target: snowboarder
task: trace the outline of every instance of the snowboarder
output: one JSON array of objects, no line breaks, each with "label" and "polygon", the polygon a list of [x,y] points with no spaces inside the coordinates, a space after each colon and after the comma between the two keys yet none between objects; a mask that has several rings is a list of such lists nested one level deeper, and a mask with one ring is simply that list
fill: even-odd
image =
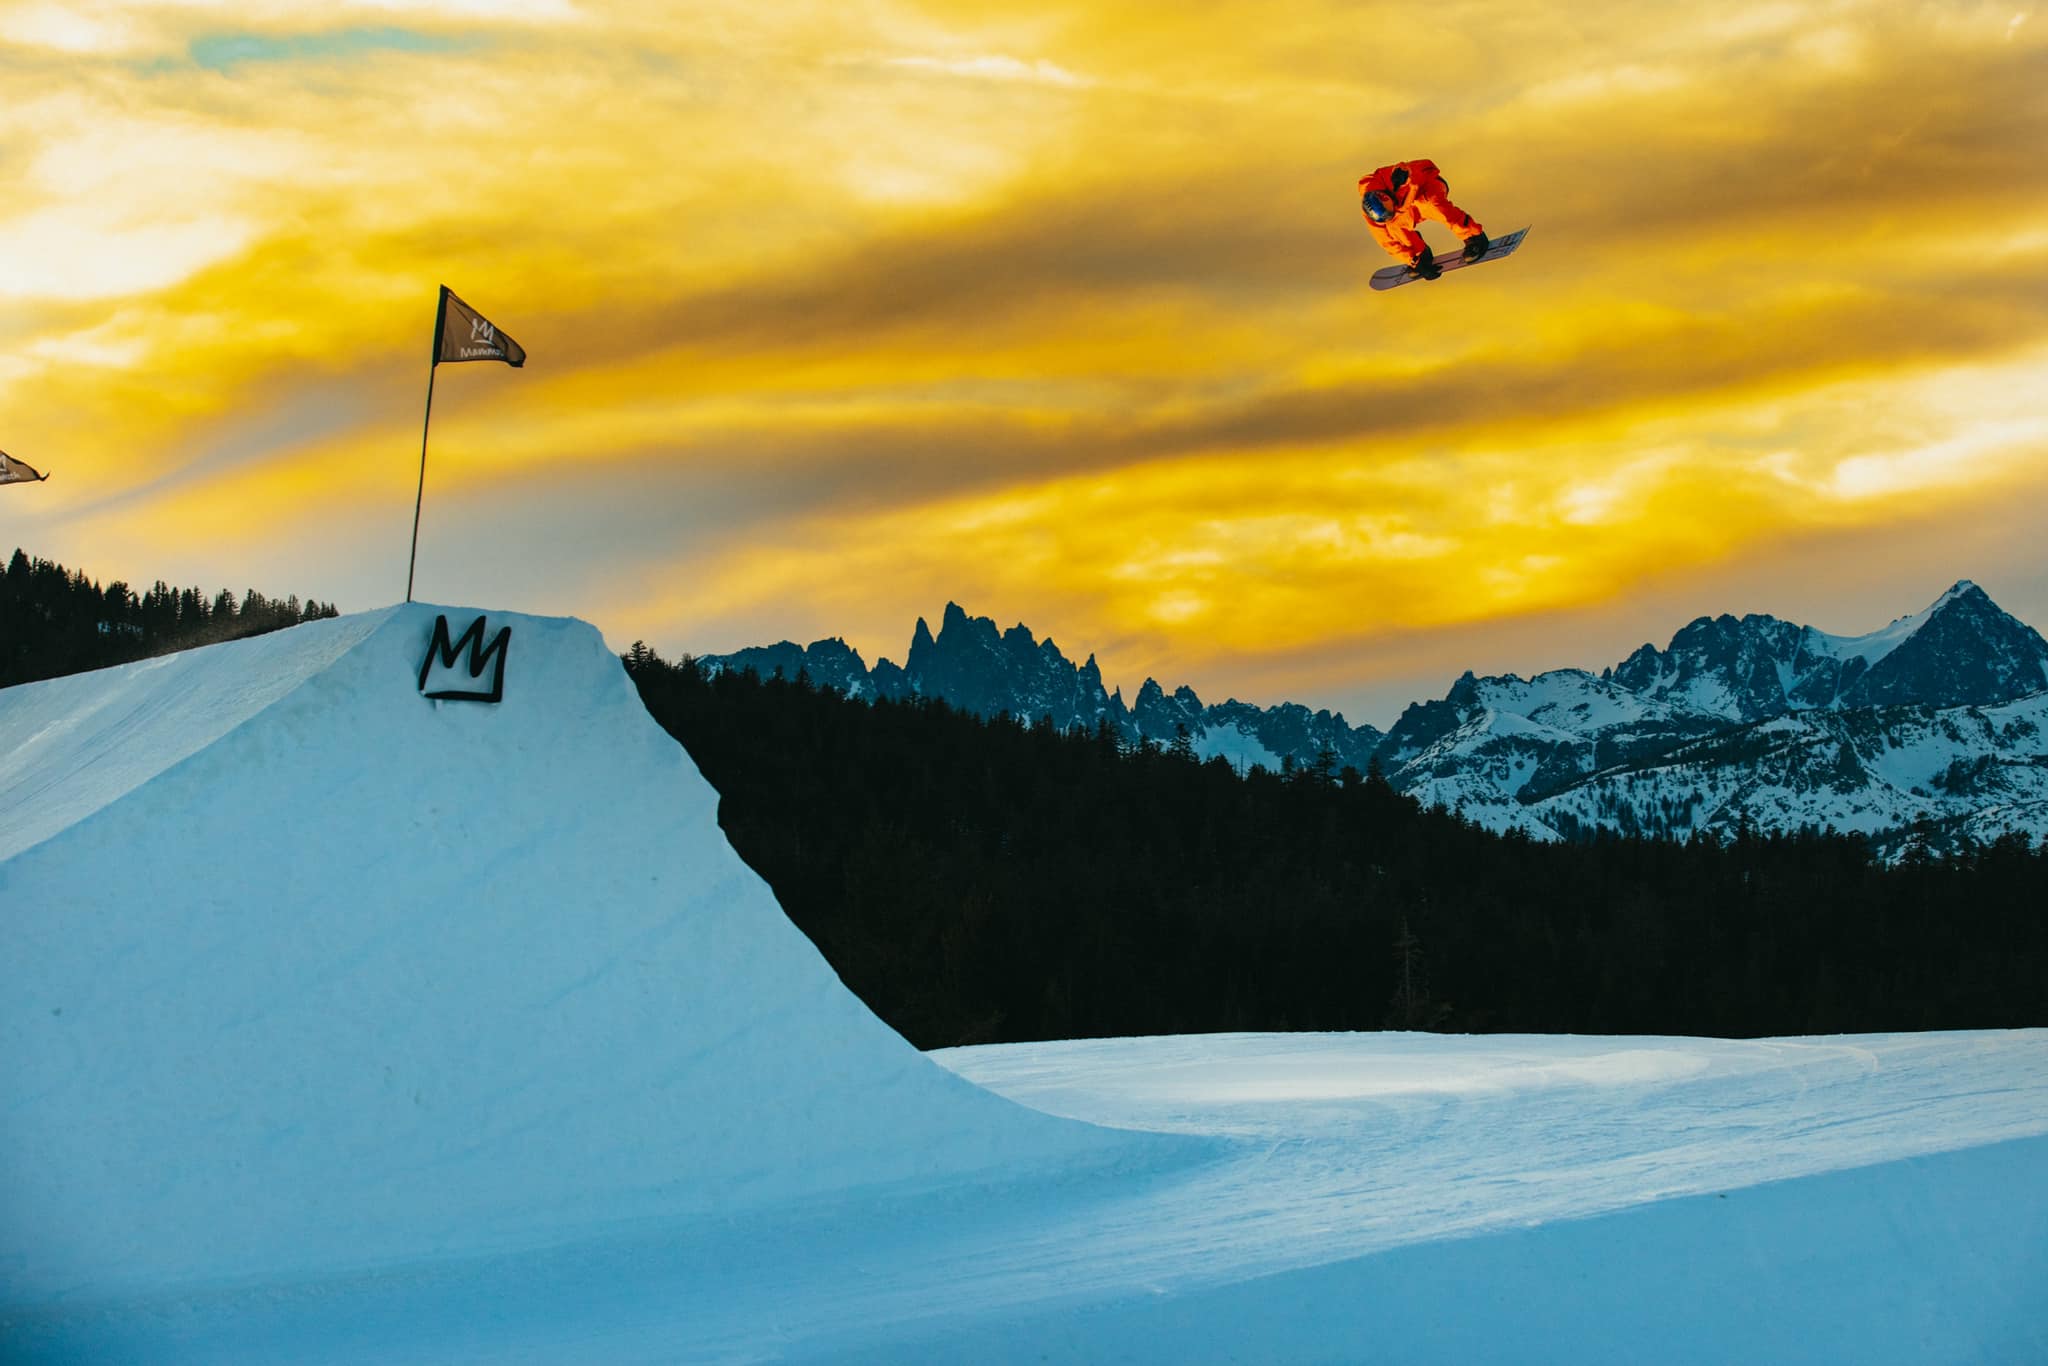
[{"label": "snowboarder", "polygon": [[1418,228],[1423,217],[1433,218],[1453,229],[1464,243],[1463,255],[1466,262],[1476,261],[1485,254],[1491,244],[1481,225],[1447,198],[1447,185],[1433,161],[1418,159],[1381,167],[1359,181],[1361,209],[1376,240],[1390,254],[1425,280],[1434,280],[1443,273]]}]

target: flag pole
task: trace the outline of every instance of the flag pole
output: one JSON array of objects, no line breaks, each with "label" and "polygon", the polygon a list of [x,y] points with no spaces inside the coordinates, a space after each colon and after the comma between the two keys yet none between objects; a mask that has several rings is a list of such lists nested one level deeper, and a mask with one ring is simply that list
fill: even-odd
[{"label": "flag pole", "polygon": [[406,603],[413,602],[414,571],[416,564],[418,535],[423,498],[424,476],[428,430],[431,418],[431,406],[434,378],[437,366],[430,364],[430,376],[426,404],[426,416],[423,422],[422,447],[418,489],[416,493],[415,518],[412,536],[411,557],[409,561]]},{"label": "flag pole", "polygon": [[422,434],[422,449],[411,551],[409,561],[406,603],[412,603],[419,526],[423,499],[424,475],[434,382],[441,353],[445,320],[447,287],[442,284],[437,300],[433,347]]}]

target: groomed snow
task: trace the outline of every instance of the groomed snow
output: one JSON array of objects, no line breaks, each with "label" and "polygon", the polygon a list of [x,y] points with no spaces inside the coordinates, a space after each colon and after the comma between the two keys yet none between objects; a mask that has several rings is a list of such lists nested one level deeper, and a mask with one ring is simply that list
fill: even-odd
[{"label": "groomed snow", "polygon": [[389,613],[364,614],[153,659],[96,673],[89,684],[65,678],[0,691],[0,861],[78,822],[230,732],[330,664],[381,624]]},{"label": "groomed snow", "polygon": [[12,1316],[19,1354],[49,1360],[669,1363],[673,1361],[1280,1362],[1402,1359],[1505,1362],[2030,1362],[2048,1359],[2048,1031],[1748,1041],[1642,1038],[1247,1035],[1092,1041],[950,1050],[935,1058],[1017,1100],[1097,1123],[1141,1126],[1197,1143],[1205,1156],[1101,1170],[755,1210],[743,1217],[664,1221],[573,1245],[359,1277],[89,1310],[38,1309]]},{"label": "groomed snow", "polygon": [[[0,811],[17,813],[0,874],[0,1305],[165,1293],[193,1285],[312,1277],[589,1236],[621,1223],[751,1207],[871,1186],[1108,1158],[1132,1140],[1029,1112],[967,1084],[921,1056],[849,993],[721,836],[714,792],[651,717],[595,629],[575,621],[491,614],[512,629],[502,704],[425,700],[417,678],[439,608],[415,605],[0,693]],[[456,633],[476,614],[450,611]]]},{"label": "groomed snow", "polygon": [[[501,706],[424,701],[416,677],[436,609],[414,607],[0,694],[0,810],[38,794],[74,816],[0,858],[0,1357],[26,1361],[246,1362],[1109,1361],[2048,1361],[2048,1030],[1749,1041],[1644,1038],[1238,1035],[1024,1044],[918,1055],[851,997],[720,836],[713,792],[646,714],[594,629],[516,616]],[[151,699],[150,673],[182,689],[182,702]]]}]

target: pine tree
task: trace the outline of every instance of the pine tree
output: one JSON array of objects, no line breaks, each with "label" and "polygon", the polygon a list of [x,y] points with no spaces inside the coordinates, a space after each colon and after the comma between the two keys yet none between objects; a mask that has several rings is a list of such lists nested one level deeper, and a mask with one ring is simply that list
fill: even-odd
[{"label": "pine tree", "polygon": [[1425,972],[1420,938],[1411,929],[1409,920],[1405,915],[1393,945],[1398,966],[1397,983],[1386,1017],[1388,1027],[1407,1030],[1429,1030],[1437,1028],[1450,1015],[1450,1006],[1431,1000]]},{"label": "pine tree", "polygon": [[1316,785],[1323,787],[1331,786],[1334,780],[1338,755],[1333,747],[1325,741],[1320,747],[1308,770],[1309,776]]}]

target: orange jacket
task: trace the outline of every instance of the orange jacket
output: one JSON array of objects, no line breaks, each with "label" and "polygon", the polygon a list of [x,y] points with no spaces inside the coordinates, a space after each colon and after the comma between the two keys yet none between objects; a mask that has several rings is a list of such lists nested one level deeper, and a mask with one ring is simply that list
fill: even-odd
[{"label": "orange jacket", "polygon": [[1418,159],[1385,166],[1358,180],[1362,214],[1366,193],[1380,190],[1392,201],[1393,209],[1382,224],[1366,216],[1367,225],[1380,244],[1392,257],[1412,266],[1427,245],[1418,230],[1423,217],[1433,218],[1453,229],[1465,241],[1483,232],[1481,224],[1450,202],[1443,178],[1432,160]]}]

